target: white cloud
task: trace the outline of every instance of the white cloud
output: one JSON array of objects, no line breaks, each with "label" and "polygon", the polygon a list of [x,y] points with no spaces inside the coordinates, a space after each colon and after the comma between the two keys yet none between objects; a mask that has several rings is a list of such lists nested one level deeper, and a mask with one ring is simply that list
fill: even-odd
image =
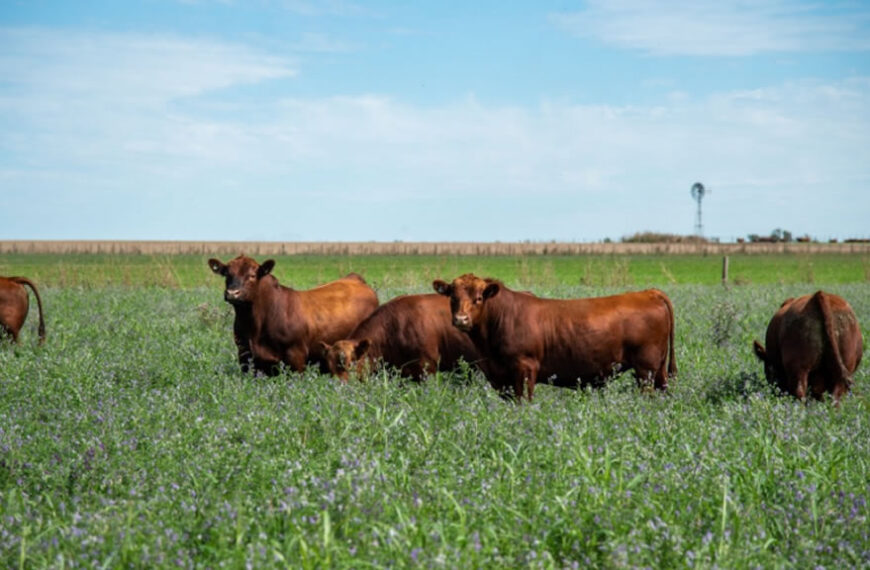
[{"label": "white cloud", "polygon": [[296,72],[292,62],[248,47],[209,40],[192,40],[166,36],[55,31],[48,29],[0,29],[0,42],[4,47],[0,60],[0,73],[5,81],[30,96],[48,93],[53,97],[73,98],[92,97],[97,100],[142,103],[164,103],[174,98],[187,97],[235,85],[255,83],[271,79],[294,76]]},{"label": "white cloud", "polygon": [[[751,90],[724,92],[702,99],[680,92],[652,106],[627,107],[544,101],[534,106],[492,106],[469,96],[445,105],[424,107],[379,94],[305,99],[278,94],[222,97],[220,89],[294,75],[290,62],[244,46],[156,38],[6,31],[2,39],[13,47],[0,56],[0,119],[0,180],[22,209],[41,202],[46,212],[37,220],[58,237],[199,238],[246,239],[251,227],[276,228],[275,239],[569,239],[615,237],[643,229],[689,232],[693,224],[689,186],[698,179],[714,190],[704,209],[710,233],[732,237],[779,227],[826,236],[858,234],[867,224],[860,214],[870,211],[870,78],[831,82],[804,81]],[[22,211],[14,203],[0,211],[0,238],[32,236],[34,220],[4,219],[4,212]],[[214,223],[242,203],[256,205],[257,215],[240,228],[227,228]],[[797,227],[786,220],[806,219],[823,193],[832,214]],[[112,218],[110,229],[102,229],[107,211]],[[139,233],[98,235],[94,231]]]},{"label": "white cloud", "polygon": [[728,1],[702,0],[671,2],[652,2],[648,0],[591,0],[582,11],[555,14],[550,17],[556,25],[580,37],[595,39],[614,46],[647,52],[655,55],[740,56],[772,52],[801,52],[820,51],[833,52],[870,50],[870,36],[866,30],[870,20],[870,11],[866,4],[842,3],[809,4],[795,0]]}]

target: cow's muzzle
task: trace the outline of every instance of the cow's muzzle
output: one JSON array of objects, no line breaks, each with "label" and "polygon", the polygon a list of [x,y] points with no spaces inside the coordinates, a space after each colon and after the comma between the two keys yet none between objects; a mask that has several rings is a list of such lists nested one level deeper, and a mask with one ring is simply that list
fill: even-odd
[{"label": "cow's muzzle", "polygon": [[226,289],[224,295],[225,300],[230,303],[237,303],[241,302],[241,290],[237,289]]},{"label": "cow's muzzle", "polygon": [[471,319],[469,315],[465,314],[456,314],[453,318],[453,325],[457,328],[463,331],[467,331],[471,329]]}]

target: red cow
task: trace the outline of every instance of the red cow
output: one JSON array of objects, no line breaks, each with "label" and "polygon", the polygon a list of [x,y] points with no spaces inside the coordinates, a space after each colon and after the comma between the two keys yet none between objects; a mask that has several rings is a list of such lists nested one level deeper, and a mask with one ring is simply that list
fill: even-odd
[{"label": "red cow", "polygon": [[441,280],[433,281],[435,291],[450,298],[454,326],[468,333],[484,360],[483,369],[491,385],[505,397],[522,398],[525,386],[527,398],[531,401],[537,380],[563,387],[574,387],[585,384],[600,385],[606,378],[624,370],[633,369],[639,384],[653,380],[657,389],[666,390],[668,378],[676,373],[674,354],[674,316],[672,304],[664,293],[655,289],[606,297],[566,300],[544,299],[510,290],[499,281],[465,274],[449,284]]},{"label": "red cow", "polygon": [[377,295],[358,274],[352,273],[340,279],[306,291],[298,291],[281,285],[271,273],[275,260],[267,260],[261,265],[249,257],[240,256],[225,264],[216,259],[210,259],[207,264],[216,273],[225,277],[226,285],[224,298],[235,310],[234,333],[241,369],[246,372],[253,364],[254,370],[270,375],[276,374],[278,362],[283,362],[295,371],[302,371],[308,361],[318,363],[325,373],[325,362],[320,341],[333,342],[347,337],[359,323],[369,316],[378,306]]},{"label": "red cow", "polygon": [[863,338],[855,313],[847,302],[839,296],[819,291],[814,294],[786,300],[770,321],[766,333],[766,347],[754,340],[754,352],[763,363],[767,380],[801,400],[805,399],[809,390],[814,399],[822,399],[825,392],[831,393],[836,403],[849,390],[852,382],[851,376],[859,365],[863,350]]},{"label": "red cow", "polygon": [[345,383],[351,371],[361,378],[373,368],[374,363],[379,360],[400,370],[402,375],[410,376],[419,381],[426,374],[437,370],[453,370],[461,357],[471,364],[480,359],[470,338],[452,325],[449,300],[439,295],[426,294],[400,296],[379,307],[371,316],[360,324],[347,339],[338,341],[331,346],[323,344],[329,371]]},{"label": "red cow", "polygon": [[45,327],[41,299],[35,284],[27,278],[21,277],[0,277],[0,333],[11,336],[13,342],[18,342],[19,332],[25,321],[29,308],[29,301],[27,291],[24,286],[28,286],[32,290],[37,301],[39,315],[38,334],[40,345],[45,341]]}]

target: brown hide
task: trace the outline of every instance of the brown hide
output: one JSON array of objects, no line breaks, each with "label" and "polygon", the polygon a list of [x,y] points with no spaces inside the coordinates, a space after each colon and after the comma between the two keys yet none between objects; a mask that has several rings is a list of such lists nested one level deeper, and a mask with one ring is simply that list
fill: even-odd
[{"label": "brown hide", "polygon": [[677,373],[673,350],[674,320],[672,304],[664,293],[654,289],[607,297],[568,300],[544,299],[510,290],[497,280],[482,279],[468,273],[448,284],[437,279],[433,284],[436,291],[450,298],[454,325],[467,332],[483,358],[483,369],[491,385],[503,395],[522,399],[525,387],[527,399],[532,400],[535,384],[539,381],[563,387],[575,387],[586,384],[599,385],[617,372],[633,369],[639,384],[653,380],[656,388],[666,390],[668,377]]},{"label": "brown hide", "polygon": [[822,399],[825,393],[831,393],[836,403],[850,389],[852,375],[859,365],[863,350],[863,339],[856,315],[848,303],[839,296],[819,291],[814,294],[786,300],[775,314],[768,325],[764,348],[758,341],[754,342],[755,354],[763,361],[767,380],[782,390],[802,400],[810,393],[814,399]]},{"label": "brown hide", "polygon": [[363,379],[378,360],[397,369],[405,376],[409,376],[419,381],[428,373],[438,370],[446,371],[454,369],[461,357],[471,364],[480,358],[469,336],[452,326],[449,300],[437,294],[400,296],[379,307],[371,316],[358,326],[348,338],[337,342],[327,349],[327,364],[331,373],[346,383],[350,372]]},{"label": "brown hide", "polygon": [[38,334],[40,345],[45,339],[45,326],[41,299],[35,284],[27,278],[21,277],[0,277],[0,333],[11,336],[13,342],[18,342],[20,330],[24,323],[29,309],[29,300],[25,285],[31,288],[37,301],[39,316]]},{"label": "brown hide", "polygon": [[211,258],[208,263],[213,271],[225,277],[226,283],[224,297],[235,309],[234,335],[242,370],[247,371],[252,364],[256,371],[271,375],[277,374],[277,365],[282,362],[295,371],[302,371],[308,362],[318,363],[326,371],[321,342],[332,342],[346,337],[378,307],[377,295],[359,275],[352,273],[341,279],[304,291],[298,291],[281,285],[270,273],[276,262],[269,260],[260,265],[251,258],[240,256],[225,264]]}]

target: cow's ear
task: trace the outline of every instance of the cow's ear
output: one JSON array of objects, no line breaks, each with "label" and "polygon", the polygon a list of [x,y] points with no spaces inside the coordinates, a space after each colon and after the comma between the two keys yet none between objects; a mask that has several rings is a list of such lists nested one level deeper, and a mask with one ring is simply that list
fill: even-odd
[{"label": "cow's ear", "polygon": [[484,299],[487,299],[496,296],[500,290],[500,285],[497,283],[489,283],[485,288],[482,295]]},{"label": "cow's ear", "polygon": [[368,351],[370,347],[370,339],[361,339],[357,344],[354,351],[355,353],[355,357],[358,359],[362,358]]},{"label": "cow's ear", "polygon": [[761,345],[759,341],[755,340],[754,339],[753,344],[754,351],[756,355],[762,362],[766,362],[767,354],[766,356],[766,351],[765,347]]},{"label": "cow's ear", "polygon": [[329,351],[331,347],[332,346],[323,341],[320,341],[319,343],[322,351],[325,356]]},{"label": "cow's ear", "polygon": [[451,285],[440,279],[433,280],[433,289],[440,295],[447,296],[451,296],[453,290]]},{"label": "cow's ear", "polygon": [[217,259],[212,258],[208,260],[208,265],[214,273],[221,275],[226,276],[227,272],[227,266]]},{"label": "cow's ear", "polygon": [[275,262],[272,258],[263,262],[259,267],[257,271],[257,277],[261,278],[271,273],[275,265]]}]

